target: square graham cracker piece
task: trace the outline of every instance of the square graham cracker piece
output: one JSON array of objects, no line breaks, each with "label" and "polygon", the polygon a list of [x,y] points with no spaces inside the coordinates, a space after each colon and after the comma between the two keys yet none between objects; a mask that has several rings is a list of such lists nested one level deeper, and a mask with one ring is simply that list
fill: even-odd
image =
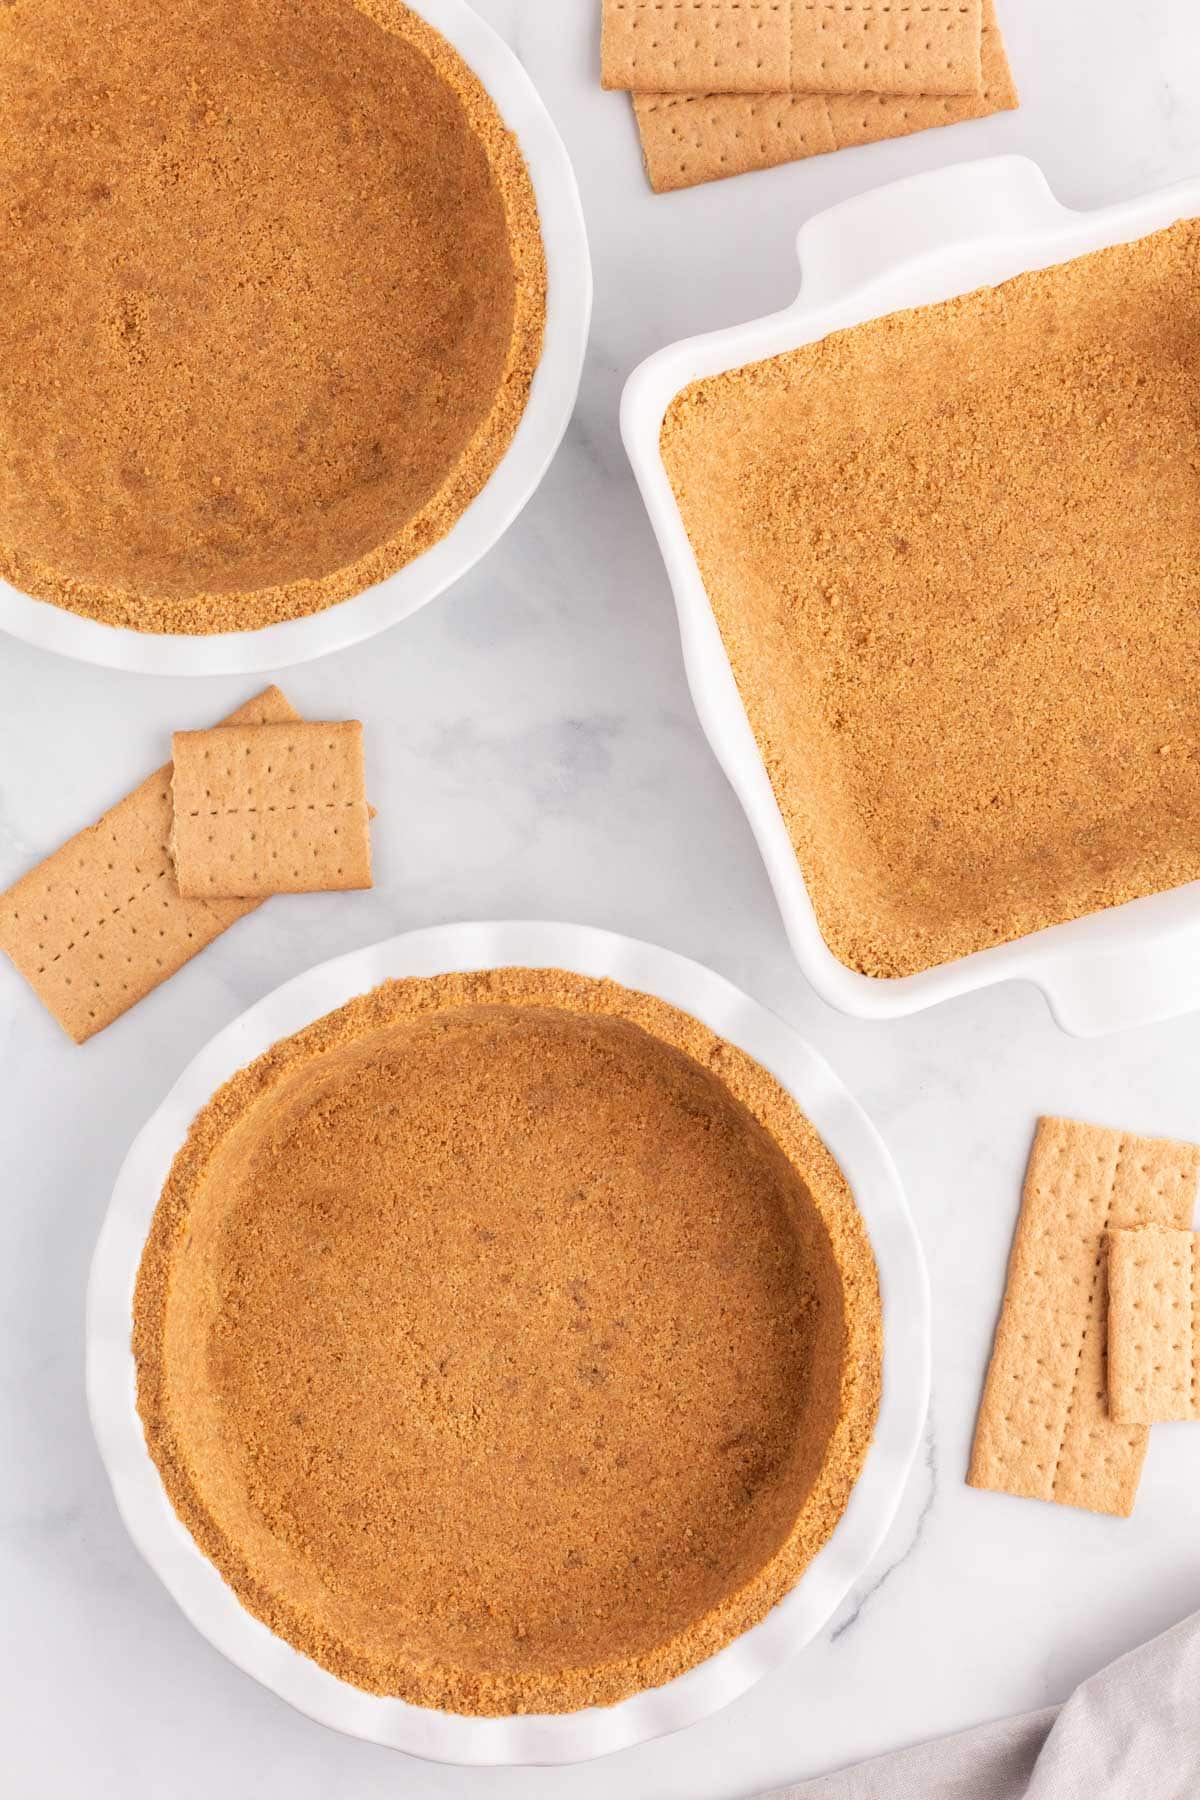
[{"label": "square graham cracker piece", "polygon": [[1112,1231],[1108,1238],[1108,1397],[1111,1416],[1122,1423],[1139,1424],[1200,1419],[1200,1236],[1190,1230],[1147,1227]]},{"label": "square graham cracker piece", "polygon": [[604,0],[602,30],[602,81],[605,88],[644,93],[781,93],[951,95],[981,90],[981,0]]},{"label": "square graham cracker piece", "polygon": [[[172,766],[167,764],[0,896],[0,944],[42,1002],[76,1043],[83,1043],[129,1009],[259,903],[223,900],[213,903],[179,896],[169,852],[173,815],[171,794]],[[254,729],[299,718],[280,689],[272,686],[231,714],[228,723]]]},{"label": "square graham cracker piece", "polygon": [[1191,1224],[1200,1167],[1200,1149],[1192,1145],[1133,1135],[1049,1117],[1039,1122],[1027,1173],[1002,1310],[977,1425],[968,1481],[973,1486],[1127,1517],[1132,1510],[1148,1441],[1146,1427],[1121,1423],[1109,1416],[1106,1393],[1107,1305],[1104,1263],[1107,1233],[1155,1224],[1184,1229]]},{"label": "square graham cracker piece", "polygon": [[655,192],[663,193],[856,146],[896,138],[940,126],[970,121],[1019,107],[1019,100],[992,0],[983,0],[982,52],[983,86],[979,93],[956,96],[867,94],[837,96],[814,94],[634,94],[633,103],[649,184]]},{"label": "square graham cracker piece", "polygon": [[173,740],[175,821],[172,848],[180,894],[200,898],[263,898],[271,894],[364,889],[373,885],[361,723],[351,721],[336,723],[290,723],[261,728],[219,727],[208,731],[176,733]]}]

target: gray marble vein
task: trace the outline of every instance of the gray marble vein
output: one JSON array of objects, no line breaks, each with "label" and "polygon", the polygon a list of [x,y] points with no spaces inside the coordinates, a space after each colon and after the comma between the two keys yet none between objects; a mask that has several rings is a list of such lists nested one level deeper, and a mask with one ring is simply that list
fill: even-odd
[{"label": "gray marble vein", "polygon": [[923,1453],[923,1479],[914,1474],[910,1479],[910,1489],[924,1490],[919,1509],[910,1529],[906,1531],[900,1547],[885,1546],[882,1564],[851,1598],[849,1612],[843,1612],[830,1633],[830,1643],[836,1643],[856,1626],[880,1593],[899,1571],[907,1565],[925,1538],[938,1496],[938,1461],[936,1436],[932,1405],[924,1436]]}]

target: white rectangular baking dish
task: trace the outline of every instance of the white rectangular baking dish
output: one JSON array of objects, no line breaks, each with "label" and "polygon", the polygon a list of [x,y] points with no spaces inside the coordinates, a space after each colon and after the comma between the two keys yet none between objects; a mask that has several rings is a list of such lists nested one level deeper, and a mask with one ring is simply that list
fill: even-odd
[{"label": "white rectangular baking dish", "polygon": [[1043,991],[1060,1026],[1075,1035],[1090,1036],[1175,1015],[1200,1006],[1200,882],[1138,900],[909,976],[888,981],[859,974],[835,959],[820,934],[793,848],[746,715],[659,450],[661,424],[674,396],[693,381],[795,349],[835,331],[902,309],[936,302],[1144,235],[1200,212],[1200,181],[1194,180],[1088,214],[1062,207],[1033,161],[1010,155],[954,166],[882,187],[820,214],[802,227],[797,242],[803,285],[794,305],[766,318],[675,344],[651,357],[628,380],[622,402],[622,434],[675,591],[688,679],[702,725],[747,815],[764,858],[794,953],[821,997],[847,1013],[874,1020],[907,1015],[939,1001],[1007,979],[1031,980]]}]

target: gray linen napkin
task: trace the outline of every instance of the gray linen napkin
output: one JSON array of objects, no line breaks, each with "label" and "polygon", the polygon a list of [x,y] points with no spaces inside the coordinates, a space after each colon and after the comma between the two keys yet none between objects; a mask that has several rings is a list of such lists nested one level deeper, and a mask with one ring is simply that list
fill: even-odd
[{"label": "gray linen napkin", "polygon": [[1064,1705],[882,1757],[839,1774],[780,1790],[765,1800],[1196,1800],[1200,1793],[1200,1614],[1196,1614],[1084,1682]]}]

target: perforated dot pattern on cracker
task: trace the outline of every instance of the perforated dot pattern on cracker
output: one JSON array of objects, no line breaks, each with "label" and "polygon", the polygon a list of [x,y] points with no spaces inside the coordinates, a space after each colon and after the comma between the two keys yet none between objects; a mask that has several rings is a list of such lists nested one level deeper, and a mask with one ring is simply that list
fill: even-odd
[{"label": "perforated dot pattern on cracker", "polygon": [[928,94],[901,96],[883,93],[840,95],[772,93],[634,94],[633,103],[649,182],[655,192],[669,192],[850,147],[896,138],[939,126],[965,122],[1017,107],[1018,97],[992,0],[984,0],[982,27],[983,88],[978,93],[950,96]]},{"label": "perforated dot pattern on cracker", "polygon": [[968,1481],[975,1486],[1126,1517],[1132,1510],[1147,1445],[1146,1427],[1121,1423],[1110,1417],[1107,1402],[1107,1301],[1105,1277],[1105,1234],[1154,1224],[1183,1228],[1191,1223],[1200,1164],[1200,1149],[1192,1145],[1134,1136],[1062,1119],[1041,1120],[1030,1158],[1002,1310],[978,1421]]},{"label": "perforated dot pattern on cracker", "polygon": [[757,93],[790,92],[826,93],[955,94],[978,92],[982,84],[980,54],[981,0],[604,0],[602,45],[603,83],[606,88],[655,93]]},{"label": "perforated dot pattern on cracker", "polygon": [[177,733],[174,739],[174,858],[180,893],[192,897],[264,897],[270,894],[370,888],[372,880],[361,723],[352,721],[336,723],[298,723],[254,729],[221,727],[210,731]]},{"label": "perforated dot pattern on cracker", "polygon": [[[172,818],[171,767],[169,763],[0,896],[0,945],[68,1035],[81,1044],[116,1019],[254,907],[259,902],[184,900],[177,891],[169,851]],[[298,715],[278,688],[272,687],[229,716],[246,728],[296,719]]]},{"label": "perforated dot pattern on cracker", "polygon": [[1155,1228],[1111,1231],[1108,1241],[1108,1272],[1109,1406],[1113,1418],[1127,1423],[1140,1424],[1200,1418],[1200,1237],[1189,1230]]}]

